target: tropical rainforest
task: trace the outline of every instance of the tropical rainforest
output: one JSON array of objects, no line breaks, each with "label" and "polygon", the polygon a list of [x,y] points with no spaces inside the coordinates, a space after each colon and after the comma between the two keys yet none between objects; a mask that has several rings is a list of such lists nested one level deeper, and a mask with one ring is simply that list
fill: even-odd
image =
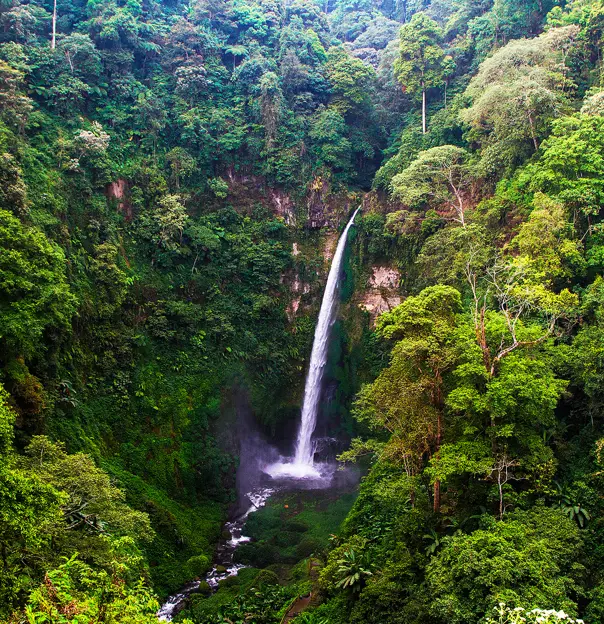
[{"label": "tropical rainforest", "polygon": [[245,567],[213,588],[202,581],[173,621],[191,624],[496,624],[604,621],[604,1],[595,0],[0,0],[0,621],[12,624],[155,624],[160,603],[192,579],[204,579],[234,508],[252,438],[286,450],[295,437],[316,318],[335,240],[354,210],[361,206],[349,242],[318,428],[336,442],[339,472],[358,471],[361,481],[345,491],[284,493],[249,517],[237,560]]}]

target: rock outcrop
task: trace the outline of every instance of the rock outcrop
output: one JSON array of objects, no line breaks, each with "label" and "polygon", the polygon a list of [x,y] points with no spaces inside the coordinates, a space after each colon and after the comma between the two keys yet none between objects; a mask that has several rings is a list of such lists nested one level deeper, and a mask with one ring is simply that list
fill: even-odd
[{"label": "rock outcrop", "polygon": [[382,266],[374,266],[366,288],[362,293],[360,299],[359,306],[370,314],[372,324],[375,323],[377,316],[383,312],[390,310],[401,303],[401,297],[399,292],[400,278],[400,273],[396,270],[390,267]]},{"label": "rock outcrop", "polygon": [[133,212],[131,203],[129,199],[129,184],[127,180],[123,178],[120,178],[106,185],[105,192],[108,202],[115,202],[118,211],[125,215],[126,221],[130,221],[133,217]]}]

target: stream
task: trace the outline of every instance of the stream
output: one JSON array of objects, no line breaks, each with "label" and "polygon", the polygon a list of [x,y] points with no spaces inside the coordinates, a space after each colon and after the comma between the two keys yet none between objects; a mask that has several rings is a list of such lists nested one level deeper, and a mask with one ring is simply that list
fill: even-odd
[{"label": "stream", "polygon": [[206,582],[213,591],[217,589],[220,581],[228,577],[236,575],[240,569],[247,567],[242,564],[234,564],[233,559],[235,551],[239,545],[250,541],[249,537],[243,535],[243,529],[249,515],[264,506],[271,495],[275,493],[275,488],[267,487],[259,487],[245,494],[251,505],[246,512],[224,525],[224,530],[229,532],[230,538],[221,540],[218,545],[213,568],[201,579],[192,581],[184,586],[181,590],[167,599],[156,614],[160,621],[170,621],[184,606],[190,595],[198,591],[202,582]]},{"label": "stream", "polygon": [[251,541],[250,537],[244,535],[243,530],[249,515],[265,506],[269,499],[276,493],[307,490],[349,489],[351,484],[359,483],[356,470],[336,471],[335,462],[315,463],[317,477],[295,478],[288,476],[274,478],[265,472],[263,482],[244,495],[251,505],[242,515],[224,524],[224,531],[231,535],[228,539],[221,539],[217,547],[213,568],[201,579],[192,581],[184,586],[176,593],[168,598],[156,614],[160,621],[169,621],[183,609],[189,597],[198,591],[202,582],[206,581],[212,591],[217,591],[220,581],[235,575],[247,565],[233,563],[235,552],[239,545]]}]

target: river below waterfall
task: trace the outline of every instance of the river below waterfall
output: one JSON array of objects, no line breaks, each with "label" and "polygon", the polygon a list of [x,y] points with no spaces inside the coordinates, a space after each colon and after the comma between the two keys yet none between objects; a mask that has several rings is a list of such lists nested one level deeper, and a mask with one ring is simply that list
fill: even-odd
[{"label": "river below waterfall", "polygon": [[258,486],[259,487],[245,494],[251,505],[246,512],[224,525],[224,532],[228,532],[230,536],[228,539],[222,539],[217,546],[214,565],[204,578],[192,581],[184,586],[181,590],[168,598],[157,613],[158,619],[162,621],[170,621],[184,606],[190,595],[198,591],[202,582],[206,582],[212,590],[217,589],[220,581],[236,574],[245,566],[241,564],[234,564],[233,559],[235,551],[240,544],[250,541],[249,537],[243,535],[243,529],[249,515],[264,506],[269,498],[275,492],[275,488]]},{"label": "river below waterfall", "polygon": [[[206,582],[212,591],[217,591],[220,581],[234,575],[247,566],[234,562],[234,554],[239,546],[252,540],[243,533],[248,516],[266,505],[271,497],[288,493],[305,492],[314,500],[323,496],[319,491],[329,491],[334,493],[336,497],[341,493],[354,491],[359,478],[358,469],[350,467],[345,470],[336,470],[335,463],[316,463],[317,471],[323,475],[315,478],[296,479],[290,477],[272,478],[266,473],[260,484],[244,495],[250,505],[244,513],[225,523],[223,532],[230,537],[223,537],[217,545],[213,567],[203,578],[194,580],[184,586],[176,593],[168,598],[156,614],[161,621],[169,621],[184,608],[190,596],[199,591],[202,583]],[[311,491],[318,491],[314,495]]]}]

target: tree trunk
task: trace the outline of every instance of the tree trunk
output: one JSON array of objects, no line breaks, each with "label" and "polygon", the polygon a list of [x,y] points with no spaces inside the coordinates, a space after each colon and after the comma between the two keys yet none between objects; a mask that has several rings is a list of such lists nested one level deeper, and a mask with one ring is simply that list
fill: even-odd
[{"label": "tree trunk", "polygon": [[425,87],[422,86],[422,126],[423,134],[426,134],[426,92]]},{"label": "tree trunk", "polygon": [[492,368],[490,353],[486,337],[485,307],[482,305],[479,316],[475,322],[475,329],[476,337],[482,352],[483,360],[487,373],[490,373]]},{"label": "tree trunk", "polygon": [[534,122],[533,118],[530,112],[531,111],[527,111],[530,127],[531,133],[531,137],[534,145],[535,151],[538,151],[539,147],[538,138],[537,140]]},{"label": "tree trunk", "polygon": [[51,48],[53,51],[56,47],[56,31],[57,9],[57,0],[54,0],[53,8],[52,21],[52,31]]},{"label": "tree trunk", "polygon": [[[435,457],[438,458],[442,439],[443,427],[442,418],[442,414],[439,408],[437,420],[436,450]],[[435,514],[440,512],[440,481],[436,480],[434,484],[434,497],[433,506]],[[437,375],[437,381],[439,390],[438,393],[437,405],[442,403],[442,399],[440,395],[440,375]]]}]

